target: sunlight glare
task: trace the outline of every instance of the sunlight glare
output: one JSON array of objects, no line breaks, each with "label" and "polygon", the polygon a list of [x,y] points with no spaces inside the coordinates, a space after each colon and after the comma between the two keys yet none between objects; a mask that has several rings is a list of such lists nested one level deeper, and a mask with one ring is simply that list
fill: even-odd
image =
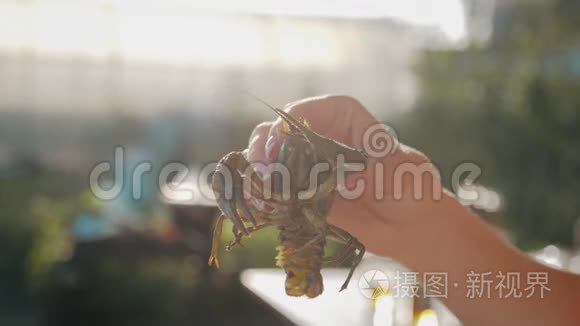
[{"label": "sunlight glare", "polygon": [[420,314],[416,323],[417,326],[437,326],[439,325],[437,315],[434,310],[429,309],[423,310]]},{"label": "sunlight glare", "polygon": [[378,326],[390,326],[394,325],[395,300],[393,296],[389,294],[385,294],[378,297],[374,302],[374,306],[375,310],[373,316],[373,325]]},{"label": "sunlight glare", "polygon": [[438,27],[452,41],[460,40],[465,35],[464,18],[461,0],[442,0],[435,3],[426,1],[372,0],[349,1],[345,0],[297,0],[290,3],[260,0],[235,1],[231,0],[196,1],[174,0],[165,1],[153,0],[146,1],[128,0],[97,0],[85,2],[44,2],[8,3],[0,4],[0,50],[15,51],[29,50],[39,54],[79,56],[97,58],[104,58],[115,54],[121,58],[138,61],[152,61],[172,63],[229,64],[261,65],[265,64],[334,66],[341,63],[350,46],[327,21],[315,19],[306,20],[264,19],[264,17],[286,16],[301,17],[330,17],[354,19],[394,18],[411,24]]}]

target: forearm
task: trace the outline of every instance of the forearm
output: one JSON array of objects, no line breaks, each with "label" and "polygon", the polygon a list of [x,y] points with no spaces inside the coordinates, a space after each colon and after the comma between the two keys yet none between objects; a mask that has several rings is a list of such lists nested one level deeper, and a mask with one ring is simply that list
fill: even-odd
[{"label": "forearm", "polygon": [[[407,239],[406,250],[397,258],[412,270],[420,273],[447,272],[447,297],[443,299],[451,310],[467,325],[580,325],[580,277],[564,272],[555,270],[538,263],[517,251],[495,234],[493,230],[461,205],[447,193],[441,201],[431,201],[428,205],[421,205],[425,222],[415,226],[414,236]],[[496,275],[509,273],[519,274],[521,284],[520,292],[526,285],[528,273],[547,273],[546,291],[541,299],[539,289],[528,299],[525,292],[520,298],[508,298],[499,296],[496,288],[497,282]],[[486,275],[486,280],[491,280],[489,291],[484,287],[481,297],[469,295],[468,283],[469,275]]]},{"label": "forearm", "polygon": [[[441,185],[435,167],[424,169],[429,162],[425,155],[386,136],[386,144],[394,145],[383,159],[372,154],[365,172],[360,175],[362,181],[368,185],[362,195],[356,200],[337,197],[328,216],[329,222],[346,230],[362,242],[369,251],[395,258],[417,273],[447,273],[447,295],[444,301],[466,325],[580,325],[576,311],[580,304],[580,277],[551,269],[536,263],[501,240],[482,221],[460,205],[450,194],[445,193],[441,200],[413,200],[416,190],[420,190],[421,198],[432,198]],[[367,130],[377,125],[377,120],[355,99],[344,96],[325,96],[293,102],[284,109],[293,116],[303,118],[311,123],[313,130],[330,138],[360,149],[365,149]],[[527,298],[500,298],[490,292],[490,298],[468,298],[467,277],[471,273],[490,273],[493,277],[499,273],[519,273],[523,285],[529,272],[548,273],[548,290],[541,299],[538,295]],[[279,118],[276,122],[258,126],[252,135],[248,153],[251,162],[270,162],[276,159],[270,156],[283,143],[276,137],[283,128]],[[415,173],[420,172],[424,187],[415,190]]]}]

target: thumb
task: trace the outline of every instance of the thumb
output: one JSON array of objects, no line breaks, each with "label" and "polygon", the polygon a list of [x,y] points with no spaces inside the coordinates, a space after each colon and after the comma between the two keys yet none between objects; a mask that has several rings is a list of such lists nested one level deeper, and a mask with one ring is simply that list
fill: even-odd
[{"label": "thumb", "polygon": [[[324,136],[357,148],[361,148],[362,142],[362,137],[367,127],[376,124],[376,120],[366,109],[362,104],[352,97],[336,95],[327,95],[325,96],[313,97],[293,102],[287,105],[284,110],[292,116],[296,118],[302,118],[308,122],[312,130]],[[272,126],[268,136],[273,138],[272,145],[280,143],[276,139],[282,137],[282,121],[279,117]]]}]

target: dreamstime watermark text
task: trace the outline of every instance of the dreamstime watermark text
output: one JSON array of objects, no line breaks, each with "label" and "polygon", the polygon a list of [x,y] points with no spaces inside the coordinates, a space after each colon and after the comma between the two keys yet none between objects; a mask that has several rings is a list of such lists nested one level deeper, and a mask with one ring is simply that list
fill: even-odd
[{"label": "dreamstime watermark text", "polygon": [[[227,166],[214,161],[194,169],[182,162],[171,161],[156,167],[150,160],[127,166],[127,149],[121,146],[114,148],[112,160],[101,161],[93,167],[89,174],[89,187],[93,194],[101,200],[111,200],[120,196],[123,191],[129,191],[133,200],[142,200],[146,178],[154,179],[157,189],[162,197],[173,202],[178,201],[215,200],[215,195],[211,184],[212,178],[222,178],[225,199],[231,199],[235,196],[236,180],[242,180],[243,196],[247,199],[255,195],[257,189],[261,199],[290,200],[295,192],[298,200],[309,200],[322,191],[336,190],[337,195],[347,200],[354,200],[364,196],[373,196],[375,200],[405,200],[411,198],[417,200],[428,198],[434,200],[441,199],[443,192],[441,174],[436,165],[425,160],[414,162],[404,159],[407,154],[401,151],[396,131],[391,127],[383,124],[376,124],[366,129],[362,138],[362,149],[369,159],[365,162],[347,162],[345,155],[339,153],[331,159],[314,163],[307,169],[307,164],[300,165],[300,172],[283,162],[268,163],[260,162],[250,162],[239,167]],[[481,168],[473,162],[462,162],[455,167],[451,174],[451,186],[455,193],[463,193],[468,200],[476,201],[478,197],[478,189],[474,186],[482,173]],[[269,171],[267,176],[259,176],[256,171]]]}]

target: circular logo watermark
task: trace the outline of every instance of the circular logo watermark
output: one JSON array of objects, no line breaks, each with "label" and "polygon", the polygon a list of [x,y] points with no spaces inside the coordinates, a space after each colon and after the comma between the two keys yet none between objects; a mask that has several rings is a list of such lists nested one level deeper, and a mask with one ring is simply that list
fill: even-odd
[{"label": "circular logo watermark", "polygon": [[364,273],[359,279],[358,285],[360,291],[363,296],[369,299],[375,299],[389,292],[389,280],[386,274],[380,271],[376,270],[371,270]]},{"label": "circular logo watermark", "polygon": [[366,153],[373,158],[382,158],[396,151],[398,144],[398,138],[394,128],[382,123],[378,123],[367,128],[363,135],[363,146]]}]

